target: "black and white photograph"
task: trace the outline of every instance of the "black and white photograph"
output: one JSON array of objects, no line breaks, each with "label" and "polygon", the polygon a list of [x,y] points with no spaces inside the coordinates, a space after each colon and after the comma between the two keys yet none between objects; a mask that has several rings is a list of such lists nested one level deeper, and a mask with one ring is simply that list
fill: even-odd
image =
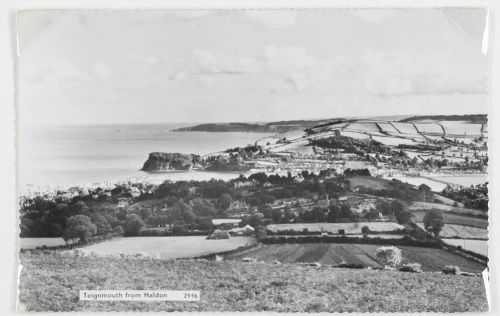
[{"label": "black and white photograph", "polygon": [[18,266],[16,306],[17,311],[63,312],[287,312],[304,313],[377,312],[485,312],[489,310],[488,227],[490,61],[493,13],[487,8],[385,8],[271,9],[43,9],[19,10],[16,15],[16,105]]}]

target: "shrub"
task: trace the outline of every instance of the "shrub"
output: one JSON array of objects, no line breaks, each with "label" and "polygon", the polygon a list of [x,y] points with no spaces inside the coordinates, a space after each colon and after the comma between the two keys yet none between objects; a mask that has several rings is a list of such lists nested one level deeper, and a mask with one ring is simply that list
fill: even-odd
[{"label": "shrub", "polygon": [[460,268],[458,266],[448,265],[444,267],[442,271],[445,274],[450,274],[457,275],[461,274]]},{"label": "shrub", "polygon": [[265,229],[266,228],[260,227],[256,230],[256,235],[258,239],[266,238],[267,237],[267,233]]},{"label": "shrub", "polygon": [[381,247],[377,249],[377,257],[381,262],[390,267],[394,267],[398,265],[401,261],[402,260],[401,251],[399,248],[392,246],[388,246],[390,247]]},{"label": "shrub", "polygon": [[361,231],[364,236],[369,234],[370,232],[370,230],[368,226],[363,226],[361,229]]},{"label": "shrub", "polygon": [[216,230],[210,234],[206,239],[229,239],[230,237],[229,233],[226,231],[220,230]]},{"label": "shrub", "polygon": [[421,273],[422,271],[421,264],[417,263],[407,263],[409,264],[405,264],[398,270],[404,272]]}]

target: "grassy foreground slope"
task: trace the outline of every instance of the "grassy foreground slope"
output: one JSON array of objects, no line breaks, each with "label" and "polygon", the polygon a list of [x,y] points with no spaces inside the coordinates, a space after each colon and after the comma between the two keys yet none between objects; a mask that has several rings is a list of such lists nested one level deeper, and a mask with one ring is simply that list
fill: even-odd
[{"label": "grassy foreground slope", "polygon": [[[20,277],[19,294],[20,308],[32,311],[268,311],[291,312],[411,312],[431,311],[438,312],[486,311],[487,305],[482,277],[473,276],[459,276],[428,272],[420,274],[377,270],[354,270],[326,267],[319,268],[302,266],[294,264],[275,265],[260,263],[185,261],[124,258],[100,258],[84,257],[51,252],[21,253],[22,272]],[[96,290],[102,289],[169,290],[201,290],[201,301],[197,302],[80,302],[78,298],[79,289]]]}]

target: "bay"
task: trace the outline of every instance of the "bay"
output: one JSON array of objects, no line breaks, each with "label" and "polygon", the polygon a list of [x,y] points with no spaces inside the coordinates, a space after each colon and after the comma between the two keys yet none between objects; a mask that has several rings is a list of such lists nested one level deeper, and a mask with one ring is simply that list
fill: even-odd
[{"label": "bay", "polygon": [[176,180],[208,180],[212,178],[227,179],[237,177],[238,173],[224,173],[185,171],[176,172],[150,173],[140,171],[150,152],[154,151],[204,155],[239,146],[254,144],[256,140],[271,135],[266,133],[218,132],[172,132],[176,128],[193,124],[132,124],[128,125],[90,125],[68,126],[39,126],[20,129],[18,141],[19,158],[18,175],[20,189],[36,186],[68,186],[88,184],[106,181],[119,181],[134,178],[148,178],[160,182],[167,179]]}]

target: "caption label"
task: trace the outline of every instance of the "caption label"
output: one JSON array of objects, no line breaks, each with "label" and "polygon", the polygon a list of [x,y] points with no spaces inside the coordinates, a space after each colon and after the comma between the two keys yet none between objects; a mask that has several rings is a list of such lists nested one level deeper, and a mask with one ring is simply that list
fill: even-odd
[{"label": "caption label", "polygon": [[80,290],[80,300],[83,301],[200,301],[200,291],[180,291],[158,290]]}]

